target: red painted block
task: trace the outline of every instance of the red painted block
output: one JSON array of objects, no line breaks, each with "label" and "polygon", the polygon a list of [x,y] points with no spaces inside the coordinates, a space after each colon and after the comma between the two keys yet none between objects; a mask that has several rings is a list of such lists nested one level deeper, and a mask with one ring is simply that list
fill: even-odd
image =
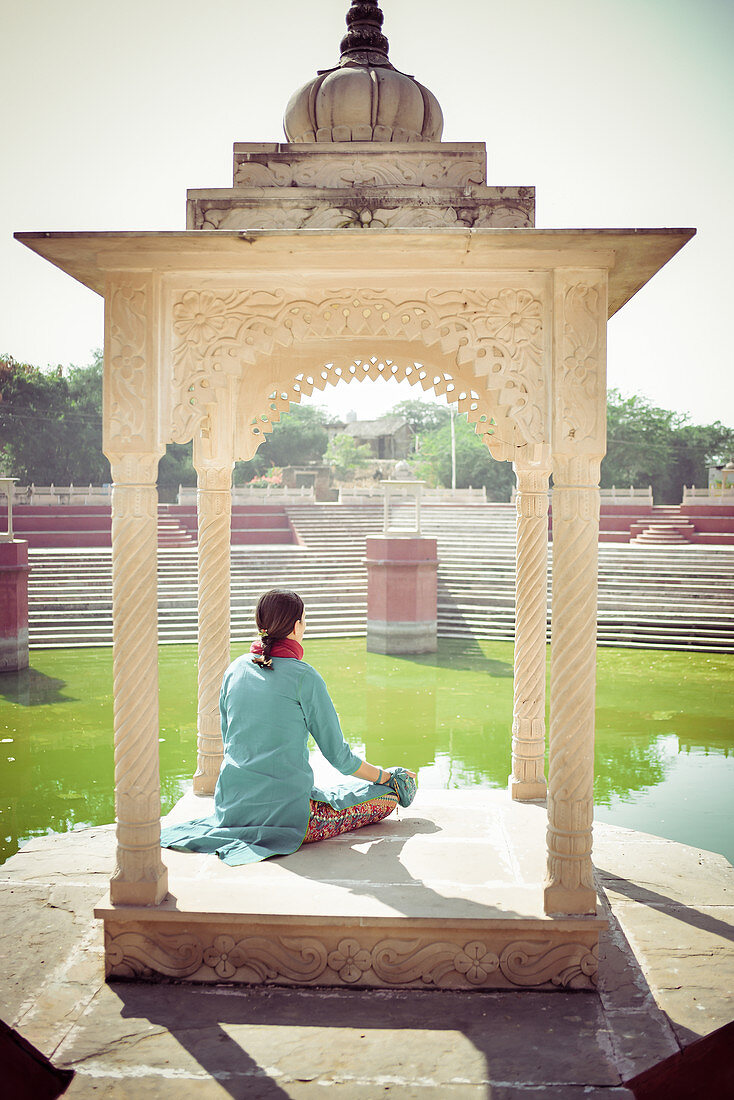
[{"label": "red painted block", "polygon": [[437,544],[434,538],[370,536],[366,538],[366,560],[368,575],[367,650],[390,653],[430,652],[436,649],[437,591]]},{"label": "red painted block", "polygon": [[14,671],[28,667],[29,662],[28,641],[28,543],[22,540],[15,540],[11,542],[0,542],[0,672]]}]

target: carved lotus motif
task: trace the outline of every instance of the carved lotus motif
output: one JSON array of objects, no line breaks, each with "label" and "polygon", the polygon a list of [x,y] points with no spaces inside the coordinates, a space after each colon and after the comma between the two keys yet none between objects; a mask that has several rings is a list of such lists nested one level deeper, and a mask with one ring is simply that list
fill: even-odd
[{"label": "carved lotus motif", "polygon": [[189,343],[197,343],[210,341],[220,333],[225,325],[227,308],[223,300],[208,292],[188,291],[173,308],[174,330]]},{"label": "carved lotus motif", "polygon": [[520,345],[531,343],[542,327],[542,307],[540,301],[524,290],[505,289],[489,303],[487,313],[488,325],[491,335],[505,342]]},{"label": "carved lotus motif", "polygon": [[353,939],[344,939],[339,942],[336,950],[331,952],[328,956],[328,964],[331,969],[337,972],[342,980],[349,983],[353,983],[359,980],[364,972],[371,967],[371,956],[369,951],[361,949],[359,943]]},{"label": "carved lotus motif", "polygon": [[212,968],[220,978],[232,978],[245,961],[243,953],[233,938],[227,935],[217,935],[211,945],[203,951],[203,962]]},{"label": "carved lotus motif", "polygon": [[119,377],[128,382],[132,380],[138,370],[142,369],[145,360],[140,356],[135,354],[135,350],[131,346],[126,344],[121,347],[119,355],[115,355],[112,359],[112,364]]},{"label": "carved lotus motif", "polygon": [[564,362],[567,371],[571,374],[576,381],[582,384],[586,381],[588,375],[594,371],[596,366],[596,362],[595,357],[585,354],[583,349],[579,348],[575,354],[566,358]]},{"label": "carved lotus motif", "polygon": [[466,944],[464,948],[456,954],[454,961],[454,967],[457,972],[464,974],[468,981],[474,984],[480,984],[486,981],[488,975],[499,967],[499,957],[494,953],[489,951],[486,945],[480,941],[473,941]]}]

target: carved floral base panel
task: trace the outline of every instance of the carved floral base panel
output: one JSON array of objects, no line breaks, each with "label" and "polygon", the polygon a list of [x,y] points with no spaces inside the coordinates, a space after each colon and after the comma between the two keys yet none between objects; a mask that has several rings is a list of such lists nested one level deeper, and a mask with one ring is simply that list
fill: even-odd
[{"label": "carved floral base panel", "polygon": [[543,922],[503,921],[483,928],[470,921],[466,930],[436,926],[407,929],[389,922],[367,928],[356,925],[269,925],[230,921],[223,923],[148,920],[120,921],[105,919],[106,978],[110,979],[181,979],[202,982],[312,986],[345,986],[381,988],[595,990],[597,978],[599,929],[605,922],[592,919],[582,928],[578,919]]}]

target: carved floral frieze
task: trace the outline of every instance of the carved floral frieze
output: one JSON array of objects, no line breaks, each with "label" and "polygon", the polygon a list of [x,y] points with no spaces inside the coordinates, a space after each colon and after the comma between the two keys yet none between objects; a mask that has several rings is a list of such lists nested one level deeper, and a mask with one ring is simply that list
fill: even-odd
[{"label": "carved floral frieze", "polygon": [[597,948],[580,942],[503,940],[497,933],[464,942],[415,934],[408,939],[344,936],[335,931],[333,941],[323,932],[313,936],[245,935],[203,927],[196,935],[150,929],[105,933],[107,977],[148,977],[156,974],[181,979],[195,976],[197,980],[284,984],[363,985],[384,987],[469,988],[595,988],[598,967]]},{"label": "carved floral frieze", "polygon": [[430,290],[420,299],[398,297],[394,292],[346,288],[330,295],[325,291],[313,298],[295,298],[280,290],[180,291],[172,305],[174,398],[171,440],[186,443],[201,424],[214,397],[212,391],[226,386],[228,377],[243,380],[248,366],[296,345],[358,337],[415,342],[417,361],[422,347],[439,347],[448,368],[438,374],[415,361],[355,360],[346,368],[336,353],[327,365],[315,364],[313,372],[279,380],[277,391],[262,395],[263,411],[251,425],[256,436],[267,432],[288,402],[344,378],[389,377],[409,380],[459,403],[481,434],[496,435],[509,446],[544,443],[546,398],[542,367],[544,343],[542,301],[529,290],[508,288],[497,291]]},{"label": "carved floral frieze", "polygon": [[249,205],[235,201],[226,205],[208,206],[204,203],[197,203],[194,208],[194,228],[208,231],[217,230],[239,231],[360,228],[364,229],[465,227],[470,228],[530,228],[534,225],[533,201],[514,198],[494,200],[472,205],[399,205],[391,208],[366,206],[352,207],[323,204]]},{"label": "carved floral frieze", "polygon": [[483,159],[432,157],[401,152],[398,156],[370,159],[364,156],[345,157],[325,156],[312,153],[308,157],[288,163],[272,160],[266,162],[240,161],[235,167],[234,186],[259,187],[292,187],[339,188],[357,186],[463,187],[484,182],[485,174]]}]

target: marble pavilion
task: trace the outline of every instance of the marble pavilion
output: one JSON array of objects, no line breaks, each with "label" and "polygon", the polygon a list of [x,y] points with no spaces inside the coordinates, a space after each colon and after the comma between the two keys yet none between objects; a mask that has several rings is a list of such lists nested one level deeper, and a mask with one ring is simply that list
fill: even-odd
[{"label": "marble pavilion", "polygon": [[[235,144],[232,188],[189,191],[185,232],[17,233],[21,242],[105,298],[104,448],[113,472],[114,719],[117,858],[108,897],[96,911],[105,921],[109,975],[332,984],[492,987],[593,986],[599,928],[591,858],[600,461],[605,453],[605,338],[607,321],[694,235],[691,229],[536,229],[533,187],[488,185],[484,143],[442,143],[442,111],[432,92],[391,65],[378,3],[368,0],[351,4],[339,62],[296,92],[285,109],[285,144]],[[229,615],[230,487],[234,461],[250,459],[289,403],[342,380],[364,382],[396,377],[443,396],[468,417],[496,460],[512,462],[517,476],[517,591],[510,805],[538,820],[538,801],[547,798],[546,883],[536,882],[537,906],[503,915],[461,890],[435,889],[433,909],[392,900],[346,914],[334,890],[299,910],[298,885],[286,884],[288,859],[275,866],[190,870],[199,857],[161,851],[157,679],[157,465],[167,443],[192,441],[198,481],[199,574],[198,762],[193,789],[204,804],[213,791],[222,754],[217,693],[230,657]],[[545,772],[547,490],[553,477],[553,567],[548,778]],[[204,891],[201,885],[220,872],[247,871],[239,880]],[[262,901],[269,883],[275,902]]]}]

